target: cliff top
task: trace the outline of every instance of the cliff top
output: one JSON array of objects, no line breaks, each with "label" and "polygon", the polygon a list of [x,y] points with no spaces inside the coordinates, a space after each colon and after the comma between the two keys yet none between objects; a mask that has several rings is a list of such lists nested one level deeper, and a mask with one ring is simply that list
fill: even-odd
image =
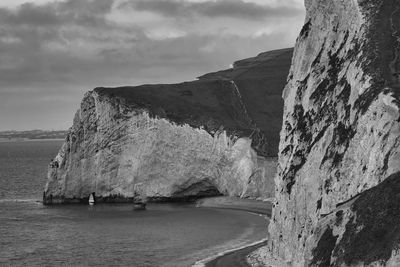
[{"label": "cliff top", "polygon": [[[293,49],[289,48],[262,53],[255,57],[235,62],[234,67],[230,69],[203,75],[198,80],[176,84],[162,84],[120,87],[116,88],[97,88],[93,90],[101,96],[118,98],[131,108],[142,108],[148,110],[151,115],[165,118],[180,124],[188,124],[194,127],[203,127],[211,133],[224,129],[230,134],[234,134],[238,136],[249,136],[255,133],[264,137],[254,137],[253,139],[265,139],[257,141],[256,149],[264,155],[277,155],[279,135],[282,119],[283,101],[281,96],[286,80],[289,71]],[[263,143],[261,148],[259,142]],[[268,145],[264,144],[267,140]]]}]

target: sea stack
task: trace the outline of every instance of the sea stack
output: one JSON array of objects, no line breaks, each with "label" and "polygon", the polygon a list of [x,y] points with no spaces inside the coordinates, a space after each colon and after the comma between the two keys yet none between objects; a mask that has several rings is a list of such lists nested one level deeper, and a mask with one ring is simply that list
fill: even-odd
[{"label": "sea stack", "polygon": [[306,22],[297,40],[288,82],[283,94],[285,104],[280,146],[278,174],[276,178],[276,200],[269,229],[270,237],[269,247],[257,252],[264,255],[264,262],[269,257],[279,259],[282,265],[299,266],[357,266],[374,264],[378,265],[399,266],[400,258],[398,252],[400,229],[399,193],[400,177],[400,120],[399,114],[400,94],[400,1],[393,0],[306,0]]},{"label": "sea stack", "polygon": [[106,202],[134,202],[134,186],[141,184],[141,189],[149,201],[184,201],[206,196],[224,195],[255,198],[266,198],[272,196],[274,188],[273,180],[276,169],[276,160],[269,157],[277,155],[280,127],[282,119],[283,102],[280,96],[289,70],[293,49],[283,49],[260,54],[256,57],[238,61],[231,69],[207,74],[192,82],[164,85],[146,85],[134,87],[106,88],[96,88],[85,95],[64,143],[55,160],[59,166],[49,168],[48,179],[43,199],[45,204],[82,202],[90,193],[95,192],[97,203]]}]

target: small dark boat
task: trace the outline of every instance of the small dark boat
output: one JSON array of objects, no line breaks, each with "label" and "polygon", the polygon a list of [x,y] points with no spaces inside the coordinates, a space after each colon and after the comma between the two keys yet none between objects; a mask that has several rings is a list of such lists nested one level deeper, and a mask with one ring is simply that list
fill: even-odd
[{"label": "small dark boat", "polygon": [[134,193],[133,204],[134,202],[133,210],[145,210],[146,208],[147,200],[146,195],[143,189],[142,187],[141,189],[141,184],[135,184],[134,187]]},{"label": "small dark boat", "polygon": [[134,206],[133,209],[136,210],[145,210],[146,208],[146,203],[142,202],[134,202]]}]

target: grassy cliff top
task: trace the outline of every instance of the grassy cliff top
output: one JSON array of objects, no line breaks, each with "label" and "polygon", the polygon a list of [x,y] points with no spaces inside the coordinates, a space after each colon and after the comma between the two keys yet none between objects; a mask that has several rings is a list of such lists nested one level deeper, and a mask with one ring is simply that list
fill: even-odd
[{"label": "grassy cliff top", "polygon": [[93,90],[101,96],[118,98],[131,108],[145,108],[153,115],[171,120],[179,124],[186,123],[194,127],[203,127],[211,133],[224,129],[229,133],[239,136],[251,136],[255,142],[256,149],[264,155],[276,155],[278,150],[279,134],[282,122],[283,101],[281,96],[289,71],[293,49],[289,48],[262,53],[255,57],[234,62],[233,68],[203,75],[195,81],[173,84],[166,84],[144,85],[132,87],[104,88],[97,88]]}]

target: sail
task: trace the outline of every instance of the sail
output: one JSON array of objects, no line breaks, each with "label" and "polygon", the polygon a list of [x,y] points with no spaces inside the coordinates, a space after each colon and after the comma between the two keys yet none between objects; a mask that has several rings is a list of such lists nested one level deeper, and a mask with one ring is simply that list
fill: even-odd
[{"label": "sail", "polygon": [[92,194],[94,193],[90,194],[89,199],[89,204],[93,205],[95,203],[94,194]]}]

